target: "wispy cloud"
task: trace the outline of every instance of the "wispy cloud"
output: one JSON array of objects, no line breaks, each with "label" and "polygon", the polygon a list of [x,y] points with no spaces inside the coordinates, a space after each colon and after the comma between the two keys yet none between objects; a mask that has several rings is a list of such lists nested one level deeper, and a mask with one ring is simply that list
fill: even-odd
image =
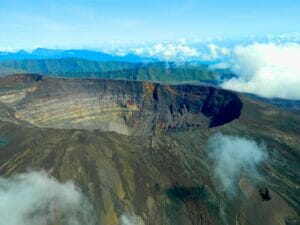
[{"label": "wispy cloud", "polygon": [[120,219],[121,225],[144,225],[144,223],[141,217],[138,216],[134,214],[122,214],[121,218]]},{"label": "wispy cloud", "polygon": [[258,145],[255,141],[240,137],[235,136],[225,135],[220,133],[211,137],[209,141],[208,152],[210,158],[213,162],[214,170],[216,176],[220,182],[224,191],[230,196],[234,196],[236,192],[237,188],[237,183],[241,173],[245,173],[248,177],[257,179],[259,178],[259,174],[257,170],[257,166],[264,161],[267,157],[266,148],[262,145]]},{"label": "wispy cloud", "polygon": [[201,55],[201,60],[210,61],[212,61],[221,58],[225,56],[229,56],[231,54],[231,50],[228,48],[216,45],[216,44],[211,43],[207,45],[207,52]]},{"label": "wispy cloud", "polygon": [[95,220],[93,208],[84,197],[78,188],[71,182],[61,183],[49,176],[44,172],[30,172],[28,173],[21,174],[8,178],[0,177],[0,224],[11,225],[31,225],[52,224],[57,222],[57,218],[62,224],[71,225],[95,225]]}]

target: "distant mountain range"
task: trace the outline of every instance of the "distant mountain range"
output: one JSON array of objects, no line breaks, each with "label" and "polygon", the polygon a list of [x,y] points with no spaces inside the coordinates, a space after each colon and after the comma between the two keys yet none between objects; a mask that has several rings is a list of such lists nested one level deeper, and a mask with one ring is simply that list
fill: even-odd
[{"label": "distant mountain range", "polygon": [[29,52],[22,50],[15,52],[0,52],[0,61],[7,60],[14,60],[37,59],[50,59],[73,58],[78,58],[82,59],[100,61],[104,62],[108,61],[129,62],[135,62],[133,63],[142,62],[156,62],[159,60],[155,58],[142,57],[134,54],[127,54],[123,56],[113,55],[114,54],[109,54],[102,52],[87,50],[76,50],[78,49],[70,50],[61,50],[41,48],[38,48],[33,51]]},{"label": "distant mountain range", "polygon": [[55,49],[38,48],[30,52],[23,50],[15,52],[0,52],[0,76],[6,76],[11,74],[30,73],[35,73],[54,76],[76,78],[105,78],[120,79],[143,80],[158,82],[178,83],[187,82],[200,82],[219,83],[222,79],[227,79],[233,76],[231,72],[225,69],[216,69],[212,71],[209,66],[212,62],[205,61],[165,62],[160,61],[158,58],[128,54],[121,56],[98,51],[73,49],[69,50]]},{"label": "distant mountain range", "polygon": [[117,61],[94,61],[76,58],[64,58],[60,59],[37,59],[15,60],[0,61],[0,76],[5,76],[10,74],[33,73],[58,77],[81,78],[106,78],[119,79],[142,80],[160,82],[176,83],[189,82],[203,82],[216,83],[221,80],[225,73],[228,77],[227,71],[214,71],[210,70],[208,65],[197,63],[193,63],[189,62],[183,63],[165,62],[137,63]]}]

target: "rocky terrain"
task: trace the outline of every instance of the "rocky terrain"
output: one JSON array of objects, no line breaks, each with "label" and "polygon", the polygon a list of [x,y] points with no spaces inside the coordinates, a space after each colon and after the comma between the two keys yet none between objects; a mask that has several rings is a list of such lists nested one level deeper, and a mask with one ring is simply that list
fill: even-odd
[{"label": "rocky terrain", "polygon": [[[23,74],[0,78],[0,173],[2,177],[9,178],[29,170],[44,171],[61,182],[73,181],[87,199],[92,207],[91,217],[96,217],[89,224],[118,225],[134,224],[138,225],[171,224],[211,225],[215,224],[242,225],[285,225],[299,224],[300,197],[300,116],[283,110],[244,95],[208,86],[178,85],[163,85],[155,83],[117,80],[76,79],[49,78],[34,74],[28,75]],[[250,139],[264,145],[268,156],[257,168],[259,176],[253,176],[245,170],[237,178],[235,195],[228,195],[217,178],[213,162],[210,157],[209,142],[215,134],[231,135]],[[54,220],[47,223],[55,225],[62,224],[66,216],[57,213]]]}]

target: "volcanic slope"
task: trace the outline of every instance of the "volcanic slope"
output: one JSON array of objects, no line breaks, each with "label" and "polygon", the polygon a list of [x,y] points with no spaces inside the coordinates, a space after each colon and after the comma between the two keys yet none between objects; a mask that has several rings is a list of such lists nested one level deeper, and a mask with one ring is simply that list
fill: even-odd
[{"label": "volcanic slope", "polygon": [[[206,86],[179,85],[175,86],[139,82],[83,79],[59,79],[47,78],[37,75],[16,75],[0,79],[0,100],[1,104],[0,117],[0,175],[7,178],[31,170],[38,171],[43,170],[60,181],[72,180],[92,204],[97,219],[95,224],[190,224],[194,225],[215,224],[299,224],[300,202],[300,151],[300,117],[296,114],[290,113],[242,95]],[[243,137],[264,143],[269,157],[258,168],[262,176],[258,184],[246,174],[239,177],[236,196],[230,197],[223,191],[215,176],[213,166],[208,156],[208,140],[216,133]],[[272,197],[268,200],[263,200],[257,185],[267,187]],[[63,224],[58,217],[55,224]]]}]

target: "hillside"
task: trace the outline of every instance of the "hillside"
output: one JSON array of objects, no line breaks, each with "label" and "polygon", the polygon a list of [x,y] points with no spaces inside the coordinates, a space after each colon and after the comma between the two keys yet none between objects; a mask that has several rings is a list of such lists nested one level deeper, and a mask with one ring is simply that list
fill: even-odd
[{"label": "hillside", "polygon": [[203,65],[198,63],[171,63],[166,62],[146,63],[133,63],[112,61],[108,62],[91,61],[77,58],[64,58],[62,59],[52,59],[28,60],[0,61],[0,76],[4,76],[16,73],[34,73],[52,76],[78,78],[102,78],[125,79],[162,82],[198,82],[202,81],[213,82],[217,82],[223,73],[221,71],[215,72],[209,70],[207,65]]}]

